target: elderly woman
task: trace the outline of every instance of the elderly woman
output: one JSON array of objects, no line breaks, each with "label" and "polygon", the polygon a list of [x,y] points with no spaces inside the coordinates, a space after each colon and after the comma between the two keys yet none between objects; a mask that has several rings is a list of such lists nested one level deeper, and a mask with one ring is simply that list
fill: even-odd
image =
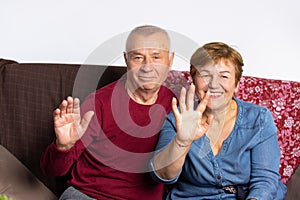
[{"label": "elderly woman", "polygon": [[254,104],[248,103],[234,97],[234,94],[237,90],[242,73],[243,59],[237,51],[226,44],[218,42],[205,44],[193,54],[190,61],[191,65],[190,71],[193,81],[187,93],[183,87],[179,99],[179,108],[174,97],[172,104],[172,112],[168,115],[160,134],[159,141],[156,148],[158,152],[151,161],[154,178],[166,184],[175,184],[167,195],[167,199],[181,199],[185,198],[192,199],[251,199],[274,200],[285,199],[286,187],[280,180],[279,168],[280,160],[280,152],[276,133],[277,129],[274,123],[271,112],[265,108]]}]

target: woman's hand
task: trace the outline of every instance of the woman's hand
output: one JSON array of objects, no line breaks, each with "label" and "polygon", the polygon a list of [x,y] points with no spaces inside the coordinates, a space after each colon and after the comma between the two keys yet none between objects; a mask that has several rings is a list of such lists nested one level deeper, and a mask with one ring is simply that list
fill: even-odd
[{"label": "woman's hand", "polygon": [[194,107],[194,103],[195,87],[192,83],[187,93],[185,88],[182,88],[180,95],[179,102],[179,109],[178,111],[176,99],[173,97],[172,104],[172,108],[176,120],[176,124],[177,134],[175,139],[182,145],[187,146],[191,144],[194,140],[198,140],[201,137],[206,133],[212,120],[212,117],[204,117],[203,114],[206,108],[210,95],[208,91],[202,100],[199,104],[195,110]]}]

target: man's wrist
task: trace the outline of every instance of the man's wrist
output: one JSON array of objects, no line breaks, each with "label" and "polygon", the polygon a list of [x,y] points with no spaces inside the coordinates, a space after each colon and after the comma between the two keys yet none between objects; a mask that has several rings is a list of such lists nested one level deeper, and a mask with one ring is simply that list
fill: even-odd
[{"label": "man's wrist", "polygon": [[64,151],[71,149],[74,145],[63,145],[59,144],[58,140],[56,138],[55,144],[58,149]]}]

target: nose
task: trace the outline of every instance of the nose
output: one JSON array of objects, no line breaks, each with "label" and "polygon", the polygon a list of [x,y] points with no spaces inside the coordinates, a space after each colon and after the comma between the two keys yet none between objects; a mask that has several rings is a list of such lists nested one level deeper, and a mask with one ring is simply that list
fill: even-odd
[{"label": "nose", "polygon": [[149,65],[153,63],[151,56],[145,56],[144,60],[144,64],[147,65]]},{"label": "nose", "polygon": [[220,84],[220,80],[219,76],[212,76],[209,82],[209,87],[212,88],[218,88],[219,84]]},{"label": "nose", "polygon": [[142,70],[145,72],[147,72],[152,71],[153,67],[152,65],[153,63],[151,57],[146,56],[145,58],[142,66],[141,69]]},{"label": "nose", "polygon": [[141,68],[140,69],[145,72],[149,72],[152,71],[153,67],[151,64],[145,64],[147,63],[143,64]]}]

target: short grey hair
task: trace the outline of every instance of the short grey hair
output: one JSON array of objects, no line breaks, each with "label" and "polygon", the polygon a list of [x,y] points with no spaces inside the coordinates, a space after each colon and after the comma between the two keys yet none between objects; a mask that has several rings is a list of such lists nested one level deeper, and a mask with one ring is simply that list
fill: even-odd
[{"label": "short grey hair", "polygon": [[159,27],[151,25],[141,25],[143,26],[139,26],[133,29],[129,34],[126,41],[126,52],[130,51],[129,50],[129,47],[131,42],[135,35],[149,36],[153,34],[160,33],[164,36],[165,36],[166,40],[166,47],[169,51],[171,43],[169,35],[167,31]]}]

